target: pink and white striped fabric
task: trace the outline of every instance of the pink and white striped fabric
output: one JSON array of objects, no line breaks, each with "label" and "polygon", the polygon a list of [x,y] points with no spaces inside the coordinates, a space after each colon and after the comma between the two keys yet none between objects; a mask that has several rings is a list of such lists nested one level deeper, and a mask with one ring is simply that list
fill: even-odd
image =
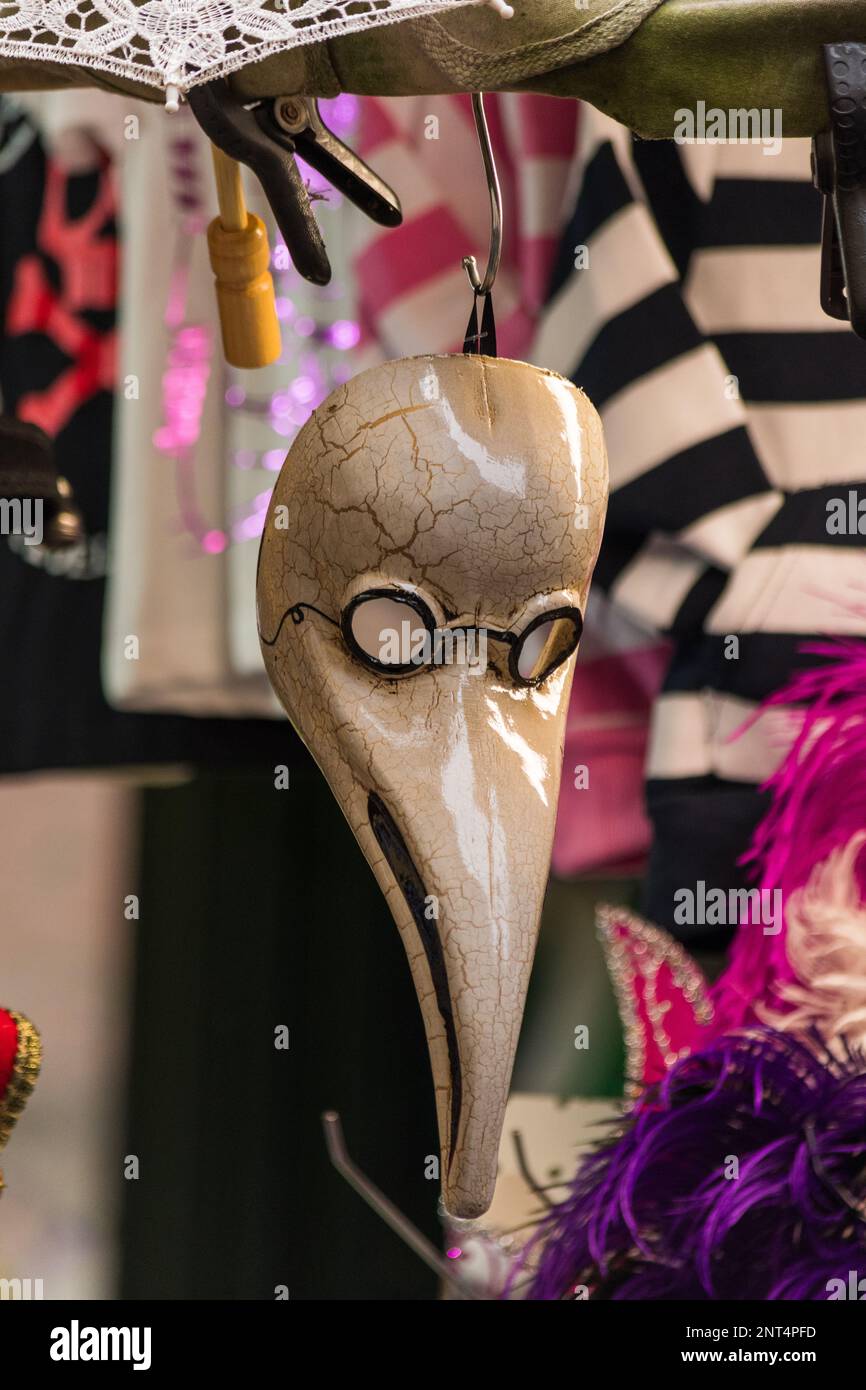
[{"label": "pink and white striped fabric", "polygon": [[[370,98],[361,103],[360,151],[382,177],[399,191],[404,213],[403,226],[388,232],[366,222],[356,260],[363,345],[376,346],[390,356],[459,350],[473,299],[462,261],[463,255],[474,254],[483,273],[489,240],[489,198],[468,95],[384,99]],[[505,205],[503,255],[494,293],[499,353],[504,356],[524,358],[534,335],[560,233],[573,198],[568,186],[576,142],[578,106],[574,102],[529,94],[494,94],[484,99]]]},{"label": "pink and white striped fabric", "polygon": [[670,644],[631,633],[619,634],[620,625],[592,597],[579,658],[576,666],[567,721],[562,776],[551,866],[553,874],[564,879],[600,873],[612,877],[639,874],[644,866],[652,832],[644,808],[644,786],[650,711],[658,694],[670,658]]}]

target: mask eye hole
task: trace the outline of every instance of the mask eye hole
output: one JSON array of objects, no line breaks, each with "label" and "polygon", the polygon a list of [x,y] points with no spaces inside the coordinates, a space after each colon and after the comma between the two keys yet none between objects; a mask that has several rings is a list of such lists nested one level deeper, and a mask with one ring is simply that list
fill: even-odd
[{"label": "mask eye hole", "polygon": [[418,596],[394,590],[373,590],[359,595],[349,603],[342,615],[341,627],[347,646],[363,662],[374,669],[396,675],[418,670],[423,666],[435,632],[435,619],[427,606]]},{"label": "mask eye hole", "polygon": [[563,609],[539,615],[524,631],[512,651],[511,658],[512,675],[518,683],[526,685],[537,685],[547,678],[555,669],[570,657],[578,645],[582,631],[582,618],[578,609]]}]

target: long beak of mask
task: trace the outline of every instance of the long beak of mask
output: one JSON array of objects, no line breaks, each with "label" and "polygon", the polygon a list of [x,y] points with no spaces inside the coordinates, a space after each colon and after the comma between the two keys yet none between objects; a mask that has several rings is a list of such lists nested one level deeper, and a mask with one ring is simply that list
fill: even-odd
[{"label": "long beak of mask", "polygon": [[480,356],[409,358],[369,370],[335,391],[300,431],[277,482],[263,535],[258,578],[259,628],[269,676],[290,718],[329,781],[387,899],[407,951],[427,1034],[438,1110],[444,1204],[453,1217],[482,1215],[492,1200],[500,1132],[536,941],[554,828],[567,706],[576,649],[607,502],[607,468],[600,423],[589,401],[566,380],[525,364]]}]

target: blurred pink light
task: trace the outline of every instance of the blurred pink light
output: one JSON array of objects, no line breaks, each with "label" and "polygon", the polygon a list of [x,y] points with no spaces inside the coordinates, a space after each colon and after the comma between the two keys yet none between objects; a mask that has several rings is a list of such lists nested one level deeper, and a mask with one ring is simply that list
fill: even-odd
[{"label": "blurred pink light", "polygon": [[332,324],[328,332],[328,336],[333,346],[342,351],[349,350],[357,345],[361,337],[360,327],[357,323],[350,320],[338,320]]},{"label": "blurred pink light", "polygon": [[327,125],[340,135],[346,135],[354,125],[358,117],[359,105],[357,97],[348,93],[344,93],[332,99],[323,100],[319,105]]},{"label": "blurred pink light", "polygon": [[219,554],[225,551],[228,545],[228,538],[224,532],[220,530],[210,530],[204,536],[201,542],[202,548],[206,553],[214,555]]},{"label": "blurred pink light", "polygon": [[243,541],[253,539],[261,535],[264,523],[264,512],[259,512],[243,519],[232,527],[232,533],[234,541]]},{"label": "blurred pink light", "polygon": [[302,375],[295,378],[290,387],[290,392],[296,401],[306,403],[312,400],[316,393],[317,388],[317,384],[311,377]]}]

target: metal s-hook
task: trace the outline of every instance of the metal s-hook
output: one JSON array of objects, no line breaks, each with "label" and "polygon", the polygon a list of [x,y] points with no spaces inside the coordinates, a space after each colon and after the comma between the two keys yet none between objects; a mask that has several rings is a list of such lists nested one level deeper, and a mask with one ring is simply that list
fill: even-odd
[{"label": "metal s-hook", "polygon": [[472,288],[476,295],[488,295],[493,285],[500,265],[502,244],[502,196],[485,113],[482,93],[473,93],[472,98],[473,113],[490,197],[491,225],[490,245],[487,265],[483,280],[480,275],[475,257],[470,255],[463,258],[462,265],[466,269]]}]

